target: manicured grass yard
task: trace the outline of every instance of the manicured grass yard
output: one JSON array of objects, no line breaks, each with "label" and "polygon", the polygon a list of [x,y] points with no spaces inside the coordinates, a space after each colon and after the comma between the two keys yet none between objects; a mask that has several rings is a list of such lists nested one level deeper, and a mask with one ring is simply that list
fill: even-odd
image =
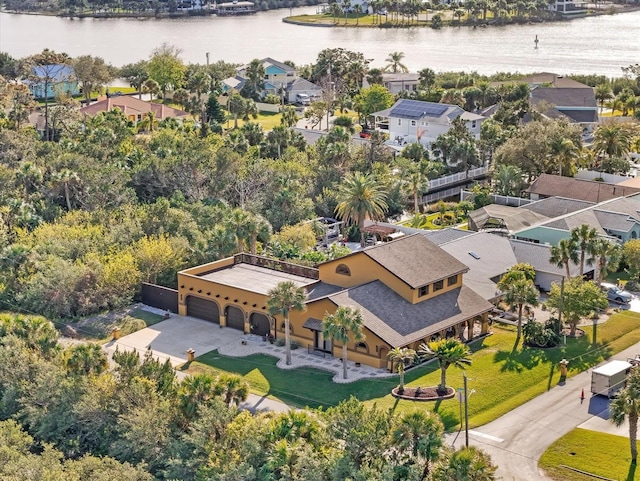
[{"label": "manicured grass yard", "polygon": [[631,459],[628,438],[577,428],[559,439],[547,449],[540,460],[539,467],[545,470],[550,478],[560,481],[589,481],[597,478],[575,472],[559,465],[567,466],[610,479],[635,481],[636,466],[631,464]]},{"label": "manicured grass yard", "polygon": [[76,329],[78,336],[83,339],[99,342],[108,342],[112,337],[113,328],[118,327],[121,329],[121,335],[124,336],[153,325],[165,319],[162,315],[155,314],[139,308],[116,311],[107,314],[92,316],[80,320],[74,323],[69,323],[70,326]]},{"label": "manicured grass yard", "polygon": [[[250,118],[250,122],[256,123],[260,124],[265,131],[270,131],[275,127],[281,124],[281,113],[263,112],[259,112],[257,119]],[[234,120],[232,115],[229,121],[224,123],[223,126],[224,128],[233,129],[234,125]],[[245,122],[239,118],[238,121],[238,126],[240,129]]]},{"label": "manicured grass yard", "polygon": [[[467,368],[468,388],[476,390],[469,398],[470,425],[477,426],[488,422],[555,386],[560,380],[558,362],[565,357],[569,362],[569,376],[579,373],[620,351],[640,341],[640,313],[621,312],[613,316],[604,324],[598,327],[598,344],[594,349],[591,345],[591,327],[585,328],[586,334],[583,338],[567,340],[567,345],[552,349],[514,348],[515,328],[493,325],[493,335],[471,343],[473,364]],[[309,368],[284,371],[275,367],[275,358],[265,355],[255,355],[242,358],[231,358],[212,352],[199,357],[189,368],[188,373],[226,371],[239,373],[248,380],[254,393],[275,398],[296,407],[313,407],[334,405],[352,395],[366,402],[376,403],[381,407],[403,410],[417,407],[416,402],[395,400],[389,391],[399,382],[397,377],[374,380],[369,379],[347,384],[338,384],[331,382],[332,375],[326,372]],[[410,386],[433,386],[439,383],[439,369],[435,362],[408,370],[405,383]],[[434,410],[441,416],[447,428],[451,429],[459,424],[459,400],[452,399],[435,403],[420,403],[419,407]],[[447,373],[447,384],[455,388],[462,387],[462,371],[451,367]]]}]

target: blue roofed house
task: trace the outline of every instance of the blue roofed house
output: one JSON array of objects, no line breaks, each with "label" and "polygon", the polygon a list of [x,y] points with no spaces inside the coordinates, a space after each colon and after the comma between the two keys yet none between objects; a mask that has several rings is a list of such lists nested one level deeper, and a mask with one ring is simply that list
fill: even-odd
[{"label": "blue roofed house", "polygon": [[32,94],[36,98],[53,98],[57,95],[62,94],[75,95],[79,95],[79,88],[74,69],[71,66],[62,64],[53,64],[49,65],[41,65],[33,67],[32,72],[32,77],[25,82],[28,86]]},{"label": "blue roofed house", "polygon": [[390,108],[373,114],[375,128],[388,131],[391,145],[401,146],[410,143],[419,142],[427,147],[441,135],[447,133],[452,127],[453,120],[460,118],[464,122],[467,129],[476,140],[480,140],[481,124],[486,118],[477,114],[468,112],[456,105],[429,102],[406,99],[400,99]]},{"label": "blue roofed house", "polygon": [[[263,98],[270,94],[282,96],[286,102],[292,103],[296,102],[298,94],[304,94],[312,98],[316,98],[320,96],[322,92],[321,87],[298,76],[296,68],[268,57],[259,60],[265,70],[264,83],[264,87],[261,95]],[[236,69],[236,76],[224,80],[223,83],[226,91],[233,89],[239,91],[244,83],[245,78],[248,65],[244,65]]]}]

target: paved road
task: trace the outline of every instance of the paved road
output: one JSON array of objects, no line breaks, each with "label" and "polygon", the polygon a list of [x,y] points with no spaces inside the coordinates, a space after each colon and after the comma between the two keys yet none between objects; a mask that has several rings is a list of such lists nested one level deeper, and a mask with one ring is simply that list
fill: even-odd
[{"label": "paved road", "polygon": [[[586,427],[598,426],[597,430],[610,427],[606,422],[591,423],[593,417],[606,418],[608,414],[608,402],[606,398],[599,396],[592,397],[590,393],[591,379],[591,369],[567,380],[566,384],[558,386],[513,410],[492,422],[470,431],[470,444],[481,448],[491,455],[493,462],[499,466],[497,474],[504,481],[537,481],[549,479],[540,472],[537,465],[540,457],[549,446],[560,437],[584,423]],[[640,343],[612,357],[625,360],[629,357],[633,357],[640,352]],[[464,431],[457,438],[455,445],[461,447],[464,443]],[[611,425],[610,431],[622,434],[624,430],[617,430]],[[448,435],[447,440],[452,443],[455,435]],[[580,400],[582,388],[585,393],[584,401]]]}]

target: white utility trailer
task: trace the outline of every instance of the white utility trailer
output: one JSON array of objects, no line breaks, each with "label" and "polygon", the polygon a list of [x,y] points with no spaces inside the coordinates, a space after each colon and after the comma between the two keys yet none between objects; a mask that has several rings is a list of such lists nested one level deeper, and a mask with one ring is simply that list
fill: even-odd
[{"label": "white utility trailer", "polygon": [[613,397],[617,391],[625,387],[627,376],[633,365],[627,361],[613,360],[593,370],[592,373],[591,392],[596,395],[603,395],[609,397]]}]

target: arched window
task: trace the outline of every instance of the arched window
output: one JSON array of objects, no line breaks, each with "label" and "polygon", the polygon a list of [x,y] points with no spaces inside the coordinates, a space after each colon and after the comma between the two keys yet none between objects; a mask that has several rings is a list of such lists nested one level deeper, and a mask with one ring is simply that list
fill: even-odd
[{"label": "arched window", "polygon": [[368,348],[367,344],[363,342],[358,342],[355,347],[356,351],[361,352],[368,353]]},{"label": "arched window", "polygon": [[[285,324],[286,323],[282,322],[280,329],[281,332],[285,332]],[[293,332],[293,327],[291,323],[289,323],[289,331],[291,335]]]},{"label": "arched window", "polygon": [[351,276],[351,274],[350,270],[348,266],[344,264],[340,264],[336,267],[336,271],[334,271],[338,274],[347,276]]}]

